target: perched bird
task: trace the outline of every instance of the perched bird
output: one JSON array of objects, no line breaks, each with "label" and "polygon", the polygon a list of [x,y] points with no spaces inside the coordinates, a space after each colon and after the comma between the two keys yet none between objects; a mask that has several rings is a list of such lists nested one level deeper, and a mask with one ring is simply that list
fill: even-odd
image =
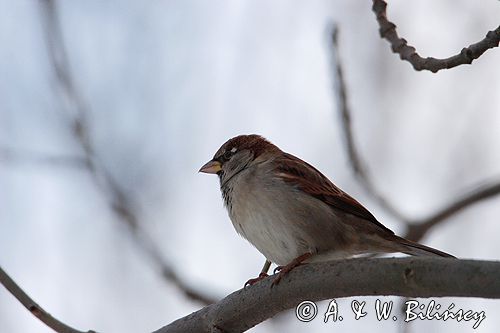
[{"label": "perched bird", "polygon": [[387,253],[398,252],[418,256],[454,257],[446,253],[400,237],[383,225],[365,208],[356,200],[336,186],[318,170],[306,162],[282,150],[259,135],[240,135],[229,140],[221,146],[210,161],[201,167],[200,172],[218,175],[223,199],[235,230],[257,248],[267,259],[259,278],[249,280],[246,284],[253,284],[266,277],[270,262],[277,264],[281,269],[273,284],[277,284],[284,275],[302,262],[317,262],[349,257],[355,255],[369,253]]}]

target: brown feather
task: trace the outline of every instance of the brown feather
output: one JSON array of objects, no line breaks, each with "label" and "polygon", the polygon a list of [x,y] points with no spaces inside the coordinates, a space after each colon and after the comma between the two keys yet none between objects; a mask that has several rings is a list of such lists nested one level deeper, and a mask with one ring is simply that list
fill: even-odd
[{"label": "brown feather", "polygon": [[385,233],[394,234],[394,232],[383,225],[364,207],[356,200],[336,186],[325,176],[319,171],[311,165],[304,161],[288,153],[284,153],[276,160],[278,166],[277,171],[284,181],[294,185],[304,192],[320,200],[334,208],[359,217],[376,225]]},{"label": "brown feather", "polygon": [[412,255],[419,256],[433,255],[443,257],[455,258],[456,257],[447,253],[419,243],[414,242],[398,236],[394,235],[386,239],[397,242],[405,247],[401,251],[401,252]]}]

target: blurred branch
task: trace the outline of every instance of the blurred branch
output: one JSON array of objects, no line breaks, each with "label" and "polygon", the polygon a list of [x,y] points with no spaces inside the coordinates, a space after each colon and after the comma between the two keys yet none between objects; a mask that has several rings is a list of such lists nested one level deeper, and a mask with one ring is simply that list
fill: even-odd
[{"label": "blurred branch", "polygon": [[46,42],[53,68],[56,75],[58,87],[66,110],[73,113],[70,118],[71,127],[75,136],[83,149],[85,164],[97,183],[105,192],[110,205],[120,220],[128,226],[137,245],[152,261],[156,265],[164,279],[178,288],[190,299],[206,304],[214,303],[215,299],[205,294],[200,290],[195,290],[182,281],[175,271],[163,256],[160,249],[141,226],[137,215],[131,204],[129,196],[118,184],[98,160],[91,142],[87,117],[90,110],[76,87],[70,68],[68,58],[63,39],[56,6],[54,0],[41,0],[41,14],[44,25]]},{"label": "blurred branch", "polygon": [[448,69],[466,64],[471,64],[473,60],[478,58],[489,49],[494,48],[499,46],[500,38],[500,26],[493,30],[488,32],[483,40],[463,48],[460,53],[444,59],[438,59],[431,57],[423,58],[417,53],[415,48],[407,43],[405,39],[398,36],[396,29],[396,25],[387,19],[386,11],[387,3],[382,0],[373,0],[373,4],[372,9],[376,16],[379,27],[380,36],[385,39],[391,44],[391,48],[393,52],[399,54],[401,59],[410,62],[415,70],[419,71],[424,70],[428,70],[435,73],[443,69]]},{"label": "blurred branch", "polygon": [[377,201],[379,205],[396,218],[401,221],[408,221],[409,219],[402,214],[377,188],[368,173],[366,164],[362,160],[357,148],[354,140],[351,122],[351,113],[348,101],[347,90],[344,77],[343,70],[339,55],[338,36],[338,29],[335,24],[332,29],[331,39],[332,65],[334,73],[333,78],[333,84],[336,97],[338,111],[339,111],[342,124],[342,128],[346,149],[348,156],[349,162],[354,173],[360,183],[371,196]]},{"label": "blurred branch", "polygon": [[392,258],[370,259],[361,258],[302,265],[290,272],[280,284],[270,289],[274,277],[269,277],[251,287],[238,290],[220,301],[173,322],[156,331],[156,333],[189,332],[242,332],[260,323],[282,311],[297,306],[302,300],[318,301],[328,299],[354,296],[389,295],[413,297],[443,297],[448,296],[494,298],[500,298],[500,262],[450,259],[431,257],[409,257],[405,258]]},{"label": "blurred branch", "polygon": [[456,201],[442,208],[431,216],[420,221],[416,221],[410,224],[409,225],[405,238],[415,241],[418,241],[422,239],[430,229],[437,225],[451,216],[458,213],[468,207],[483,200],[496,196],[500,194],[500,181],[482,186],[472,191]]},{"label": "blurred branch", "polygon": [[46,164],[52,166],[59,166],[81,168],[86,168],[86,163],[85,159],[79,156],[51,155],[43,154],[35,152],[29,151],[30,152],[24,151],[21,152],[17,149],[12,149],[4,147],[0,147],[0,161],[4,162],[17,163],[25,163]]},{"label": "blurred branch", "polygon": [[[47,312],[28,296],[10,277],[0,266],[0,282],[18,301],[36,317],[39,319],[49,327],[55,331],[61,333],[85,333],[75,329],[61,322],[55,318]],[[95,333],[95,331],[90,330],[86,333]]]}]

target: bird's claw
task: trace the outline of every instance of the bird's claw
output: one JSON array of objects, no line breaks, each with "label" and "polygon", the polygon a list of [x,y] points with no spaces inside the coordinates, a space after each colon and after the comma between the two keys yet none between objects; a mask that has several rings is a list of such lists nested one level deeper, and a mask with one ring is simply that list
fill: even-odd
[{"label": "bird's claw", "polygon": [[269,276],[267,273],[261,272],[257,278],[250,279],[245,283],[244,288],[248,288],[246,287],[251,286],[260,281],[264,279]]},{"label": "bird's claw", "polygon": [[281,271],[285,266],[278,266],[274,269],[273,274],[275,274]]},{"label": "bird's claw", "polygon": [[271,285],[271,288],[279,283],[283,277],[296,267],[300,265],[305,260],[309,258],[312,254],[310,253],[306,253],[292,260],[291,262],[284,266],[277,266],[274,271],[274,273],[279,272],[279,273],[273,281]]},{"label": "bird's claw", "polygon": [[279,272],[277,276],[276,276],[271,285],[271,288],[278,284],[284,276],[290,272],[293,268],[297,266],[298,265],[289,265],[285,266],[279,266],[274,270],[275,274],[277,272]]}]

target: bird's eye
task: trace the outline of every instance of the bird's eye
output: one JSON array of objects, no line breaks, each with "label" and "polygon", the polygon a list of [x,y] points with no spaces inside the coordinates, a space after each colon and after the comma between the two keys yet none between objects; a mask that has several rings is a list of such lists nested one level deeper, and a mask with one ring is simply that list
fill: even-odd
[{"label": "bird's eye", "polygon": [[223,157],[226,161],[230,159],[233,153],[231,152],[233,151],[228,151],[230,150],[226,151],[223,155]]}]

